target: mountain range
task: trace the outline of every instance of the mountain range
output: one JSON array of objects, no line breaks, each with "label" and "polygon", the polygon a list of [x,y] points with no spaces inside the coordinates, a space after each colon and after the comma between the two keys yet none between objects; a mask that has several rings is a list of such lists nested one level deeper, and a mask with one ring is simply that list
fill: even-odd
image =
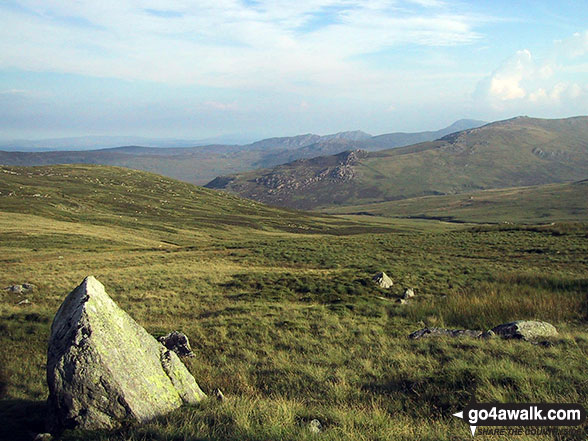
[{"label": "mountain range", "polygon": [[209,188],[221,189],[252,199],[274,205],[295,208],[312,209],[351,205],[361,205],[431,195],[448,195],[488,189],[536,185],[583,180],[588,176],[588,117],[581,116],[564,119],[543,119],[519,117],[449,134],[440,139],[404,147],[371,152],[366,149],[355,149],[334,155],[298,160],[272,168],[219,177],[207,184]]},{"label": "mountain range", "polygon": [[[42,151],[29,152],[19,151],[0,151],[0,164],[25,166],[81,163],[119,166],[158,173],[196,184],[205,184],[217,176],[273,166],[300,159],[334,154],[351,149],[362,149],[373,151],[389,148],[394,148],[425,140],[433,140],[452,132],[466,128],[477,127],[485,123],[474,120],[460,120],[448,127],[437,131],[410,133],[393,133],[375,136],[359,131],[349,131],[323,136],[308,134],[290,137],[271,138],[244,145],[215,144],[189,147],[181,147],[176,144],[182,141],[175,141],[164,147],[126,146],[103,149],[83,150],[89,140],[80,139],[83,144],[80,150]],[[75,138],[68,140],[52,140],[56,142],[75,142]],[[108,138],[107,142],[113,142],[119,138]]]}]

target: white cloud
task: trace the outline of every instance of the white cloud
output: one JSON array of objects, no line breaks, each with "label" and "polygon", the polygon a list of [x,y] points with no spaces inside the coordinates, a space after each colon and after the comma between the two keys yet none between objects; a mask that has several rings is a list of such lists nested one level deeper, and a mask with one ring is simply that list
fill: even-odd
[{"label": "white cloud", "polygon": [[553,49],[541,58],[535,58],[528,49],[517,51],[514,55],[501,64],[494,72],[479,82],[474,95],[475,99],[486,103],[497,110],[516,109],[522,109],[525,104],[548,106],[565,106],[571,104],[579,105],[588,99],[588,78],[578,81],[581,76],[571,74],[585,71],[586,63],[582,62],[581,58],[588,53],[588,31],[574,34],[571,38],[555,42]]},{"label": "white cloud", "polygon": [[352,85],[380,83],[385,79],[381,72],[371,71],[351,60],[359,55],[377,52],[401,44],[436,46],[468,44],[481,37],[473,28],[482,18],[452,12],[446,3],[435,0],[394,1],[390,0],[262,0],[249,7],[239,0],[180,0],[173,2],[158,0],[113,0],[64,2],[56,0],[19,0],[20,9],[0,7],[0,68],[63,72],[104,77],[146,80],[172,84],[194,84],[216,87],[274,87],[278,89],[314,86],[344,89]]}]

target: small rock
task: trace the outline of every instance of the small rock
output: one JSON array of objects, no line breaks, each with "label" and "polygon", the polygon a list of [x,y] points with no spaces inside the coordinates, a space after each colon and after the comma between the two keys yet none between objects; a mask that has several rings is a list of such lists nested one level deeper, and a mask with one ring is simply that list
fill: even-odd
[{"label": "small rock", "polygon": [[193,357],[195,356],[191,349],[188,338],[185,334],[177,331],[173,331],[165,336],[159,337],[158,340],[161,343],[168,349],[173,351],[180,356],[187,357]]},{"label": "small rock", "polygon": [[17,294],[24,294],[32,292],[36,287],[35,285],[28,283],[24,283],[21,285],[12,285],[5,288],[5,290],[9,291],[9,292]]},{"label": "small rock", "polygon": [[402,298],[400,299],[398,299],[397,302],[398,303],[402,305],[403,305],[408,303],[406,299]]},{"label": "small rock", "polygon": [[321,422],[317,419],[314,419],[310,421],[309,425],[309,429],[311,433],[315,433],[316,434],[321,432],[322,430],[322,426]]},{"label": "small rock", "polygon": [[454,338],[461,337],[467,337],[478,338],[482,335],[482,331],[474,330],[465,330],[437,328],[423,328],[423,329],[416,331],[407,336],[411,339],[416,339],[434,337],[450,337]]},{"label": "small rock", "polygon": [[214,394],[214,395],[218,401],[222,402],[226,401],[226,398],[220,389],[215,389]]},{"label": "small rock", "polygon": [[484,332],[480,335],[480,338],[482,338],[486,339],[495,337],[496,335],[492,330],[488,330]]},{"label": "small rock", "polygon": [[384,272],[380,272],[373,276],[372,279],[378,286],[382,288],[387,289],[393,286],[393,282]]},{"label": "small rock", "polygon": [[499,325],[492,329],[495,334],[505,339],[520,339],[529,341],[547,337],[553,337],[559,335],[555,327],[549,323],[540,321],[527,321],[523,320]]},{"label": "small rock", "polygon": [[31,301],[29,299],[25,299],[20,301],[16,304],[19,305],[27,305],[31,304]]},{"label": "small rock", "polygon": [[49,433],[38,433],[33,440],[34,441],[51,441],[53,438],[51,434]]},{"label": "small rock", "polygon": [[414,290],[410,288],[406,288],[402,297],[403,299],[407,299],[411,298],[415,296]]}]

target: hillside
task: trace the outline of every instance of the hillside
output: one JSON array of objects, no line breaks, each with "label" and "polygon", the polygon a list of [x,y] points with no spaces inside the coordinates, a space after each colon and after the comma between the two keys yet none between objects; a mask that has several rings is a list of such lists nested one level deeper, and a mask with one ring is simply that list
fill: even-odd
[{"label": "hillside", "polygon": [[374,152],[357,151],[326,157],[297,161],[269,169],[218,178],[206,185],[210,188],[223,189],[248,198],[276,205],[308,209],[344,205],[355,205],[431,195],[447,195],[486,189],[533,185],[582,180],[588,176],[588,116],[554,120],[519,117],[448,135],[439,140],[406,147]]},{"label": "hillside", "polygon": [[534,224],[556,222],[588,222],[588,180],[570,183],[548,184],[537,186],[509,188],[446,196],[430,196],[354,206],[337,207],[326,211],[332,214],[361,215],[416,219],[435,219],[453,222],[461,222]]},{"label": "hillside", "polygon": [[50,219],[63,225],[74,223],[120,228],[132,236],[149,237],[155,233],[166,236],[173,243],[179,235],[200,236],[204,230],[208,233],[244,230],[318,233],[327,231],[338,234],[358,228],[358,225],[334,218],[269,207],[256,202],[210,190],[150,173],[115,167],[88,165],[58,165],[37,167],[0,167],[0,209],[3,217],[17,215],[21,222],[27,220],[37,222]]},{"label": "hillside", "polygon": [[[423,140],[433,140],[452,130],[465,124],[472,127],[481,122],[465,120],[436,132],[422,132],[411,134],[392,134],[375,137],[360,131],[343,132],[322,136],[311,134],[289,137],[271,138],[244,145],[221,145],[217,144],[192,147],[178,147],[176,142],[166,147],[127,146],[95,150],[34,152],[0,151],[0,164],[22,166],[65,164],[94,164],[120,166],[156,173],[196,184],[205,184],[217,176],[273,166],[299,159],[338,153],[349,149],[360,148],[371,150],[377,150],[411,144],[414,139]],[[16,148],[11,144],[11,151]]]}]

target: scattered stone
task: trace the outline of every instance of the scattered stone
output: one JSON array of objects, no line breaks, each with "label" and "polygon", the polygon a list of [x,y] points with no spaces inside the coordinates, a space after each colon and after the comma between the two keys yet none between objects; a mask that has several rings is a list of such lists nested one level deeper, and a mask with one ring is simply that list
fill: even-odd
[{"label": "scattered stone", "polygon": [[51,441],[53,438],[51,434],[49,433],[38,433],[33,440],[34,441]]},{"label": "scattered stone", "polygon": [[480,335],[480,338],[482,338],[486,339],[495,337],[496,335],[492,330],[488,330],[484,332]]},{"label": "scattered stone", "polygon": [[538,321],[527,321],[523,320],[504,324],[502,324],[492,329],[493,332],[503,338],[508,339],[536,340],[540,338],[553,337],[558,335],[556,328],[552,325],[546,322]]},{"label": "scattered stone", "polygon": [[380,287],[386,289],[387,289],[393,286],[393,282],[384,272],[380,272],[373,276],[372,280]]},{"label": "scattered stone", "polygon": [[52,325],[48,351],[47,374],[49,393],[48,406],[49,410],[48,427],[50,432],[55,433],[67,428],[76,428],[89,430],[117,428],[124,421],[144,422],[174,410],[184,403],[197,403],[205,397],[195,380],[174,352],[167,349],[138,324],[110,298],[99,281],[90,275],[66,297],[56,314]]},{"label": "scattered stone", "polygon": [[220,389],[215,389],[214,394],[217,400],[221,402],[227,401],[224,395]]},{"label": "scattered stone", "polygon": [[415,296],[414,290],[410,288],[406,288],[402,297],[403,299],[407,299],[411,298]]},{"label": "scattered stone", "polygon": [[317,419],[314,419],[310,421],[309,425],[309,429],[311,433],[319,434],[322,430],[322,426],[321,422]]},{"label": "scattered stone", "polygon": [[436,328],[428,328],[428,327],[414,332],[409,335],[409,338],[414,339],[426,338],[433,337],[451,337],[455,338],[460,337],[465,337],[478,338],[482,335],[482,331],[472,330],[467,330]]},{"label": "scattered stone", "polygon": [[33,292],[36,287],[35,285],[28,283],[24,283],[21,285],[12,285],[5,288],[8,291],[15,294],[24,294]]},{"label": "scattered stone", "polygon": [[177,331],[173,331],[165,336],[159,337],[158,340],[161,343],[168,349],[173,351],[180,356],[185,357],[195,357],[195,355],[192,351],[189,342],[188,337],[184,334]]},{"label": "scattered stone", "polygon": [[32,303],[29,299],[25,299],[20,301],[16,304],[19,305],[28,305]]}]

